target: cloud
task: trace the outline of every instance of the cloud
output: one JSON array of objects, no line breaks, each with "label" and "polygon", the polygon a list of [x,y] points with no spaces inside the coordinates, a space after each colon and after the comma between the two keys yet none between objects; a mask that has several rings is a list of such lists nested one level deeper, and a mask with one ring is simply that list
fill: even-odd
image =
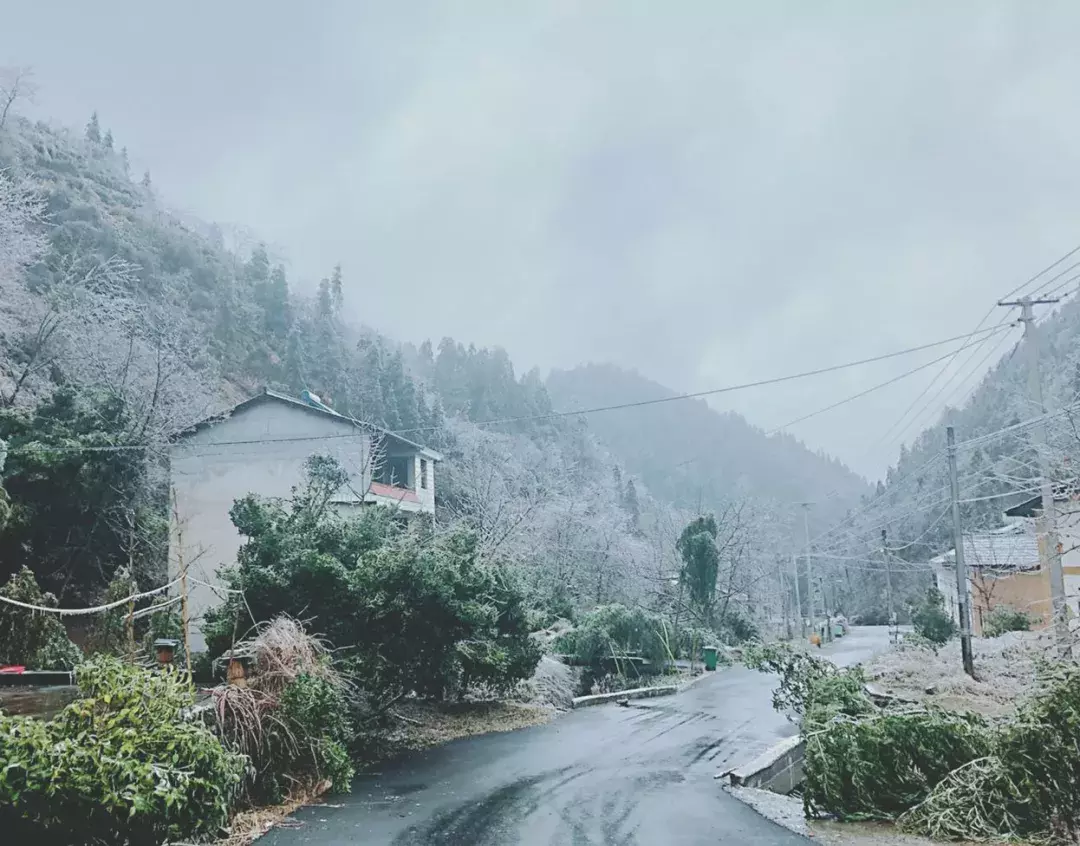
[{"label": "cloud", "polygon": [[[970,331],[997,297],[1079,241],[1077,129],[1071,86],[1080,75],[1080,11],[1066,3],[964,2],[941,7],[828,4],[612,3],[323,3],[313,13],[283,2],[190,3],[182,12],[119,2],[52,16],[27,4],[0,36],[4,53],[37,66],[43,85],[41,109],[78,124],[95,108],[177,204],[209,218],[246,223],[291,253],[294,274],[314,278],[341,260],[356,316],[403,340],[445,336],[508,347],[521,369],[607,360],[634,367],[676,389],[697,390],[861,358]],[[897,444],[874,444],[935,371],[796,427],[795,433],[876,476],[894,455]],[[767,429],[936,357],[926,356],[716,400]]]}]

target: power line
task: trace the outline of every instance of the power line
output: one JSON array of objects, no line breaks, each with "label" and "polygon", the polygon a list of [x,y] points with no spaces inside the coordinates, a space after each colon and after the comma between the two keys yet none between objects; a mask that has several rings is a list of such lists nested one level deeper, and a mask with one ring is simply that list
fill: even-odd
[{"label": "power line", "polygon": [[[886,440],[891,432],[910,413],[912,409],[950,368],[953,362],[971,343],[967,342],[953,354],[953,359],[946,363],[941,370],[905,411],[897,422],[892,425],[873,447],[875,448]],[[1055,261],[1035,274],[1000,298],[1005,299],[1009,298],[1038,280],[1047,273],[1073,256],[1080,252],[1080,243]],[[918,421],[956,375],[954,374],[938,392],[892,440],[899,438]],[[991,306],[977,324],[974,332],[978,332],[995,311],[996,306]],[[1079,261],[1045,283],[1049,284],[1079,265]],[[972,360],[977,353],[973,352],[968,361]],[[1005,325],[1005,320],[997,326]]]},{"label": "power line", "polygon": [[[887,442],[894,442],[900,438],[921,419],[926,410],[930,407],[941,393],[955,377],[957,371],[938,391],[906,424],[901,426],[918,403],[923,399],[969,345],[966,344],[954,352],[947,363],[934,377],[889,428],[874,444],[870,449],[874,449]],[[988,335],[971,347],[972,351],[967,361],[971,361],[981,346],[989,342],[993,335]],[[1007,318],[993,328],[1006,328],[1009,324]],[[1002,343],[999,339],[998,346]]]},{"label": "power line", "polygon": [[[799,417],[766,433],[770,436],[784,429],[832,410],[895,383],[935,365],[955,355],[951,352],[905,372],[899,375],[824,407]],[[994,327],[996,331],[1002,327]]]},{"label": "power line", "polygon": [[[696,392],[645,400],[559,412],[519,416],[483,421],[471,421],[475,426],[487,426],[536,421],[636,408],[715,395],[783,383],[825,374],[894,358],[930,349],[996,331],[997,327],[845,363],[792,374]],[[249,439],[243,440],[218,441],[201,445],[207,447],[238,446],[269,443],[284,443],[334,440],[359,437],[359,430],[346,434]],[[33,446],[43,451],[66,451],[109,452],[148,449],[151,444],[117,444],[100,446]],[[389,435],[402,435],[439,430],[439,425],[387,431]],[[11,447],[8,452],[28,451],[28,447]],[[352,421],[359,428],[368,425],[358,421]]]}]

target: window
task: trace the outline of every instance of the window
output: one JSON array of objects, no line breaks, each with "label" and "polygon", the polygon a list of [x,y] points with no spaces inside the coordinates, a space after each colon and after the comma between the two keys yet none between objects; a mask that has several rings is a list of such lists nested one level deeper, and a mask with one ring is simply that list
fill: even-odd
[{"label": "window", "polygon": [[423,489],[427,489],[428,485],[428,463],[426,459],[420,459],[420,487]]},{"label": "window", "polygon": [[410,469],[412,458],[408,456],[388,456],[381,463],[375,475],[375,481],[399,488],[411,488]]}]

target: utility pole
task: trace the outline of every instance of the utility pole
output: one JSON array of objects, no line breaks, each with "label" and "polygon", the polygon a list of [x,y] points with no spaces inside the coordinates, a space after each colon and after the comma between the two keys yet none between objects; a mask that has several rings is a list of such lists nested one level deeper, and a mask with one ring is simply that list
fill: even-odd
[{"label": "utility pole", "polygon": [[797,563],[797,555],[792,553],[791,559],[794,576],[795,592],[797,611],[800,627],[801,637],[804,641],[807,635],[806,626],[806,618],[803,612],[801,593]]},{"label": "utility pole", "polygon": [[886,577],[888,621],[891,645],[896,645],[898,632],[896,624],[891,576],[891,559],[889,553],[887,542],[887,529],[881,529],[882,553],[884,560]]},{"label": "utility pole", "polygon": [[812,575],[812,566],[810,550],[810,539],[808,523],[809,502],[803,502],[802,506],[804,510],[804,526],[805,548],[806,570],[808,597],[808,608],[809,626],[811,633],[816,633],[816,627],[814,601],[814,587]]},{"label": "utility pole", "polygon": [[1066,598],[1060,548],[1056,526],[1056,510],[1047,450],[1048,437],[1045,405],[1042,388],[1039,357],[1039,338],[1033,312],[1033,305],[1051,305],[1057,303],[1058,299],[1034,299],[1024,296],[1019,301],[999,302],[999,306],[1021,306],[1020,322],[1024,324],[1024,339],[1028,368],[1028,396],[1037,413],[1045,417],[1032,427],[1032,439],[1039,463],[1043,543],[1039,545],[1041,564],[1049,570],[1052,614],[1059,656],[1065,659],[1072,658],[1071,639],[1068,623]]},{"label": "utility pole", "polygon": [[790,612],[790,594],[787,588],[783,565],[781,556],[777,556],[776,560],[778,569],[778,573],[784,629],[784,634],[787,640],[791,640],[793,635]]},{"label": "utility pole", "polygon": [[964,671],[974,679],[974,671],[971,638],[971,622],[967,571],[964,556],[963,537],[959,502],[959,487],[957,473],[955,434],[952,426],[947,426],[947,450],[951,497],[951,504],[955,550],[955,563],[960,623],[961,648]]}]

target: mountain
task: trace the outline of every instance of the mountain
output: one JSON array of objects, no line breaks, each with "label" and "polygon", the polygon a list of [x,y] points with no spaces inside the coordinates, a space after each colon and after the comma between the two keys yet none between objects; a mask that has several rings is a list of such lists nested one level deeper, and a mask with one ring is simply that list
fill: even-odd
[{"label": "mountain", "polygon": [[[792,436],[781,434],[769,436],[736,413],[715,411],[702,399],[687,399],[591,414],[587,417],[590,428],[630,471],[640,476],[652,492],[686,508],[713,507],[733,498],[746,497],[790,507],[801,502],[814,502],[813,523],[824,525],[840,517],[870,491],[867,482],[835,459],[812,451]],[[570,370],[554,371],[546,382],[555,407],[560,411],[661,400],[677,396],[677,392],[618,366],[591,364]]]},{"label": "mountain", "polygon": [[[948,478],[944,458],[947,426],[953,426],[958,444],[957,462],[961,493],[963,523],[966,529],[989,529],[1002,525],[1002,511],[1032,494],[1039,464],[1031,439],[1034,428],[1027,423],[1040,415],[1038,407],[1029,399],[1027,342],[1014,335],[1002,356],[961,404],[944,408],[938,420],[901,448],[897,463],[890,468],[876,498],[881,502],[873,511],[892,516],[908,537],[917,539],[913,554],[927,556],[952,547],[950,522],[938,519],[937,504],[948,495]],[[1041,386],[1046,410],[1055,415],[1048,423],[1048,457],[1054,477],[1060,480],[1076,478],[1071,460],[1080,453],[1080,437],[1075,406],[1080,395],[1080,303],[1074,298],[1049,315],[1044,315],[1038,327]],[[1002,339],[997,336],[980,341],[959,363],[961,368],[994,352]]]},{"label": "mountain", "polygon": [[[537,371],[518,375],[506,353],[444,339],[415,348],[356,325],[348,315],[363,296],[330,257],[321,281],[297,286],[260,243],[242,245],[215,225],[171,213],[147,175],[131,176],[125,155],[95,116],[83,134],[9,114],[0,131],[0,453],[8,452],[0,472],[0,582],[26,564],[44,586],[72,605],[97,599],[119,566],[131,566],[142,584],[159,578],[167,535],[167,476],[162,457],[171,433],[266,385],[294,394],[308,388],[340,411],[435,445],[447,458],[438,476],[438,527],[463,523],[475,531],[483,555],[500,557],[516,565],[538,610],[563,614],[604,602],[664,607],[678,563],[675,541],[690,515],[655,496],[604,448],[583,421],[550,418],[551,400]],[[744,560],[721,571],[735,614],[755,589],[753,569]],[[545,418],[491,427],[493,418]]]},{"label": "mountain", "polygon": [[719,629],[748,620],[772,624],[792,584],[777,568],[802,536],[801,501],[814,501],[811,517],[815,528],[841,517],[867,493],[867,484],[840,464],[786,436],[767,436],[737,415],[717,413],[702,401],[679,401],[602,414],[552,417],[552,411],[671,397],[673,391],[613,366],[588,366],[542,378],[536,370],[518,374],[506,352],[446,339],[414,347],[355,324],[349,313],[365,296],[328,256],[326,277],[298,285],[263,246],[205,222],[170,212],[148,174],[133,178],[124,152],[95,117],[81,134],[9,114],[0,131],[0,437],[9,447],[1,482],[13,502],[6,526],[0,528],[0,580],[24,564],[66,602],[98,598],[118,566],[131,566],[144,582],[160,573],[167,521],[167,477],[161,457],[169,434],[266,385],[291,393],[311,390],[340,411],[432,444],[447,456],[438,481],[438,526],[463,523],[476,532],[483,555],[502,557],[516,566],[538,611],[563,614],[614,601],[679,614],[677,538],[699,510],[717,511]]}]

